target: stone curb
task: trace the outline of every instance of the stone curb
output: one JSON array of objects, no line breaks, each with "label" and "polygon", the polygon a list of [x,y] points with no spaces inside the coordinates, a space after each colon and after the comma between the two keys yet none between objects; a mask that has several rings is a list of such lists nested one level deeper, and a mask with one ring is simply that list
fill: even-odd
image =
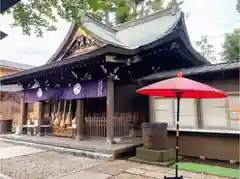
[{"label": "stone curb", "polygon": [[0,137],[0,141],[1,141],[9,143],[22,145],[27,146],[34,147],[46,150],[53,151],[60,153],[70,154],[71,155],[85,157],[93,159],[97,159],[106,160],[108,161],[115,160],[115,156],[113,155],[100,153],[96,152],[92,152],[81,150],[72,149],[63,147],[59,147],[48,145],[32,143],[33,142],[27,142],[19,141],[12,139],[5,139]]}]

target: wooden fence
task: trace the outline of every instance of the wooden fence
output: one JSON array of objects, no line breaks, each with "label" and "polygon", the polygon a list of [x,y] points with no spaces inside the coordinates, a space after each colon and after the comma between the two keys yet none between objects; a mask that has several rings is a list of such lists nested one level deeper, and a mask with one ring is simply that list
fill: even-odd
[{"label": "wooden fence", "polygon": [[104,117],[85,117],[85,124],[84,128],[85,130],[85,134],[86,136],[95,137],[106,137],[106,118]]},{"label": "wooden fence", "polygon": [[[140,113],[136,113],[138,112],[134,113],[116,113],[114,117],[114,137],[122,137],[129,136],[131,130],[137,122],[138,124],[139,122],[141,117]],[[104,116],[99,116],[101,115],[93,117],[94,116],[91,116],[85,117],[85,134],[86,136],[95,137],[106,137],[107,135],[107,124],[106,117]]]}]

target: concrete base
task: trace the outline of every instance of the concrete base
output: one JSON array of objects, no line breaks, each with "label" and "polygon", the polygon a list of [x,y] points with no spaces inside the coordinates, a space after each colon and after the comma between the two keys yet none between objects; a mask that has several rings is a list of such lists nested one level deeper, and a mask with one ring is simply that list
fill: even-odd
[{"label": "concrete base", "polygon": [[155,162],[165,162],[175,160],[175,149],[158,150],[153,150],[147,149],[143,147],[140,147],[136,149],[136,157],[142,160],[150,161]]},{"label": "concrete base", "polygon": [[165,162],[155,162],[144,160],[142,160],[138,158],[136,156],[134,157],[129,158],[129,161],[140,163],[150,165],[154,165],[159,166],[168,167],[175,163],[175,161],[174,160]]},{"label": "concrete base", "polygon": [[153,165],[164,166],[169,166],[175,163],[175,149],[159,150],[150,150],[143,147],[140,147],[136,149],[136,156],[129,159],[131,161],[147,164]]}]

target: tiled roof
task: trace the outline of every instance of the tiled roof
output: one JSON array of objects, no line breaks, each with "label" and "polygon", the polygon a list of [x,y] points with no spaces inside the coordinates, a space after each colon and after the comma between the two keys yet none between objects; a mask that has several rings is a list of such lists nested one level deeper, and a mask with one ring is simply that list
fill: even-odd
[{"label": "tiled roof", "polygon": [[147,16],[138,19],[133,21],[127,22],[115,27],[109,27],[98,22],[90,16],[86,14],[83,25],[88,31],[107,42],[128,49],[135,49],[140,46],[148,44],[162,38],[173,30],[177,23],[181,18],[182,12],[178,9],[174,10],[170,8],[168,9],[159,11]]},{"label": "tiled roof", "polygon": [[10,68],[20,69],[23,70],[27,70],[31,68],[33,68],[35,67],[30,65],[19,63],[13,62],[4,60],[0,60],[0,66]]},{"label": "tiled roof", "polygon": [[[145,47],[152,47],[156,44],[165,43],[165,39],[171,40],[178,37],[182,40],[187,49],[194,57],[192,58],[195,63],[200,65],[208,63],[205,58],[200,55],[191,45],[190,41],[185,24],[184,13],[182,10],[177,7],[172,7],[166,9],[157,11],[153,13],[128,22],[126,22],[116,26],[112,26],[104,23],[98,20],[87,13],[82,17],[82,24],[86,33],[103,43],[103,44],[110,45],[117,48],[120,50],[130,51],[137,50],[145,50]],[[74,34],[76,34],[78,29],[76,22],[73,21],[69,31],[67,35],[54,55],[49,59],[48,64],[53,62],[62,60],[64,57],[65,49],[69,46],[72,41],[71,39],[74,38]]]},{"label": "tiled roof", "polygon": [[240,62],[236,61],[232,62],[222,63],[217,64],[213,64],[200,66],[189,68],[179,69],[170,71],[166,71],[155,73],[151,75],[138,79],[141,81],[160,80],[173,77],[177,75],[178,72],[182,72],[183,74],[183,76],[196,75],[207,73],[222,71],[235,70],[233,69],[239,70],[240,68]]}]

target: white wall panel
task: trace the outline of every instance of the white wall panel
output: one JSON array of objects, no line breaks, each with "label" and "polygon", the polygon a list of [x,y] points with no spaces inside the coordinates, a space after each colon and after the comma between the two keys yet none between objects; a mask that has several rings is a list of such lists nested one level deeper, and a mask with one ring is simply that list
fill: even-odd
[{"label": "white wall panel", "polygon": [[201,103],[203,128],[211,128],[215,129],[228,128],[228,117],[226,105],[226,99],[224,98],[217,98],[215,99],[201,99]]},{"label": "white wall panel", "polygon": [[169,127],[173,127],[174,125],[173,107],[173,99],[167,98],[155,98],[154,101],[154,108],[155,118],[155,122],[167,122]]},{"label": "white wall panel", "polygon": [[[198,124],[197,117],[197,112],[196,99],[188,98],[183,98],[181,99],[180,100],[180,109],[179,122],[180,128],[197,128]],[[175,122],[177,118],[177,99],[174,99],[174,110]]]}]

